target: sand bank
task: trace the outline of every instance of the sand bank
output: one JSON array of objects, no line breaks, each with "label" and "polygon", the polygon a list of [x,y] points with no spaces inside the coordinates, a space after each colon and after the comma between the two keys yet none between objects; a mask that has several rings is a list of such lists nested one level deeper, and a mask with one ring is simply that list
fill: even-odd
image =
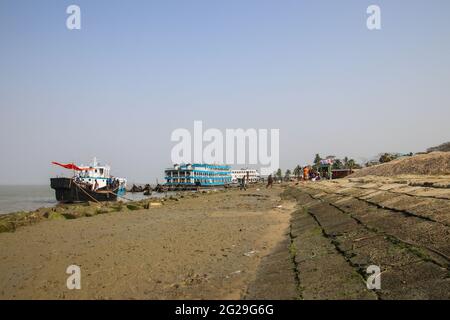
[{"label": "sand bank", "polygon": [[[80,219],[67,219],[60,213],[50,211],[50,214],[61,215],[61,219],[45,219],[29,226],[22,226],[14,232],[4,232],[0,234],[0,298],[7,299],[27,298],[36,299],[170,299],[191,298],[195,299],[244,298],[250,284],[254,282],[262,258],[270,254],[286,237],[289,227],[290,210],[288,201],[283,204],[279,196],[281,191],[280,187],[272,190],[254,188],[246,191],[231,190],[198,195],[191,195],[175,200],[168,200],[160,205],[143,204],[132,207],[116,204],[107,210],[93,216],[82,215]],[[73,264],[81,267],[81,290],[68,290],[66,268]],[[65,210],[73,215],[77,213],[72,208]],[[291,266],[285,265],[288,273]]]}]

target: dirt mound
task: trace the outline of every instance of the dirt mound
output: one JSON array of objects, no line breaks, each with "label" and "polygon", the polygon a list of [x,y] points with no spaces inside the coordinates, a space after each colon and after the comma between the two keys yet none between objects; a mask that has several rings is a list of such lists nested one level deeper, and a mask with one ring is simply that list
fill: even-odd
[{"label": "dirt mound", "polygon": [[428,147],[427,152],[441,151],[446,152],[450,152],[450,142],[446,142],[438,146],[429,148]]},{"label": "dirt mound", "polygon": [[427,154],[423,154],[402,158],[386,163],[362,169],[348,177],[362,177],[370,175],[381,176],[387,176],[408,175],[412,174],[419,175],[450,175],[450,153],[446,152],[434,152]]}]

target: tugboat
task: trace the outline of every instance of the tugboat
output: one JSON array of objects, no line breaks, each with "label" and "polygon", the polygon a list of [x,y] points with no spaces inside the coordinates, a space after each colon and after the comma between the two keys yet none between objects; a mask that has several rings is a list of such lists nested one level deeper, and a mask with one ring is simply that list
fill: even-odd
[{"label": "tugboat", "polygon": [[118,196],[122,196],[126,191],[126,179],[114,177],[110,175],[110,167],[106,165],[100,165],[95,157],[93,161],[89,166],[78,166],[72,163],[67,164],[63,164],[56,162],[51,163],[73,171],[73,177],[69,178],[65,177],[50,178],[51,188],[55,190],[56,199],[60,202],[67,203],[95,201],[93,202],[110,201],[116,201]]}]

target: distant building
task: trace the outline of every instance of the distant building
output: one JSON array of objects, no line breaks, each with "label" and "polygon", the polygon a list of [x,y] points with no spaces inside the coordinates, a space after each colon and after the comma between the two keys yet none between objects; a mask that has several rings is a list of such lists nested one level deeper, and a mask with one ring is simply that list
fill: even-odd
[{"label": "distant building", "polygon": [[332,163],[334,162],[321,162],[321,163],[318,168],[318,171],[322,178],[329,179],[336,179],[343,178],[353,173],[353,169],[348,168],[340,169],[333,169],[332,167]]},{"label": "distant building", "polygon": [[196,186],[200,187],[215,186],[223,186],[231,183],[231,176],[230,167],[225,165],[195,164],[183,164],[179,165],[177,164],[172,168],[165,169],[165,178],[167,186]]},{"label": "distant building", "polygon": [[332,179],[338,179],[343,178],[353,173],[355,171],[352,169],[332,169]]},{"label": "distant building", "polygon": [[248,177],[248,182],[250,183],[254,183],[260,181],[261,179],[259,172],[255,169],[241,169],[237,170],[231,170],[232,183],[238,183],[239,179],[241,179],[245,177],[247,179]]}]

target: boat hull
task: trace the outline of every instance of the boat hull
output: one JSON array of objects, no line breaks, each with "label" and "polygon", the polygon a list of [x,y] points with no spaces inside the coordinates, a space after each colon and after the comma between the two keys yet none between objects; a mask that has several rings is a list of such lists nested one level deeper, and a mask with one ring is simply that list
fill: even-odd
[{"label": "boat hull", "polygon": [[57,201],[65,203],[96,201],[102,202],[107,201],[117,201],[117,195],[113,193],[105,191],[94,191],[87,189],[83,188],[74,182],[73,179],[67,178],[50,178],[51,188],[55,190],[55,194]]},{"label": "boat hull", "polygon": [[228,184],[212,185],[203,185],[183,184],[173,184],[169,185],[165,184],[161,186],[156,188],[155,188],[157,192],[172,191],[192,191],[214,189],[228,188],[229,186]]}]

